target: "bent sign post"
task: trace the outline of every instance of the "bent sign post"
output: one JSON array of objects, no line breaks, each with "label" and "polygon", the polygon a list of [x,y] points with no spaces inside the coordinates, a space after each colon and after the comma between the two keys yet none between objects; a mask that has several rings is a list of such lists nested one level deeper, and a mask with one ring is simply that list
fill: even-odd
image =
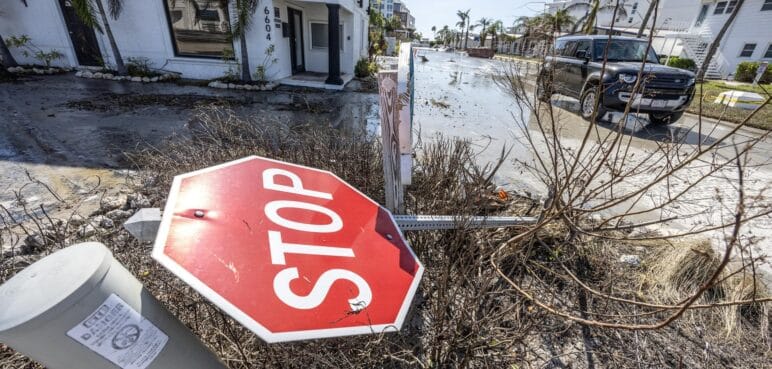
[{"label": "bent sign post", "polygon": [[268,342],[277,342],[380,332],[401,327],[423,272],[423,267],[409,247],[390,212],[329,172],[259,157],[250,157],[175,177],[154,245],[153,257],[235,319]]}]

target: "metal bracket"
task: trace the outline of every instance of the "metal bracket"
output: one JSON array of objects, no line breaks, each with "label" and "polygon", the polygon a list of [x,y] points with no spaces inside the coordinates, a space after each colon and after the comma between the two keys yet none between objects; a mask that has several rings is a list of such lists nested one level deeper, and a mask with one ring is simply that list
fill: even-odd
[{"label": "metal bracket", "polygon": [[[489,217],[479,216],[441,215],[394,215],[395,222],[402,231],[441,230],[448,229],[495,228],[537,223],[537,219],[532,217],[507,217],[493,216]],[[133,236],[142,242],[151,242],[155,239],[161,220],[161,208],[146,208],[141,209],[124,223],[124,228]]]},{"label": "metal bracket", "polygon": [[532,217],[509,217],[493,216],[489,217],[479,216],[439,215],[393,215],[397,224],[402,231],[439,230],[448,229],[471,228],[495,228],[537,223],[537,219]]}]

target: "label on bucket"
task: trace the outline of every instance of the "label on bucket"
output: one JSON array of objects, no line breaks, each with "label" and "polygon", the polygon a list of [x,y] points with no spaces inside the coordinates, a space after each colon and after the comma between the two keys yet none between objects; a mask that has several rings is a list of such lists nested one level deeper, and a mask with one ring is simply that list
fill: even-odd
[{"label": "label on bucket", "polygon": [[79,324],[67,332],[68,336],[123,369],[145,369],[160,353],[168,341],[168,336],[149,321],[143,317],[117,295],[111,294],[100,307]]}]

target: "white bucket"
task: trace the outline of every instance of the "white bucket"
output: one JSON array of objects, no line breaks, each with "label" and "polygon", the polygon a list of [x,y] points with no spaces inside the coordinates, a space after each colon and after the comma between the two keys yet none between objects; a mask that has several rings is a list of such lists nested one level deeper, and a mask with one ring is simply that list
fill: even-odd
[{"label": "white bucket", "polygon": [[0,286],[0,341],[50,369],[103,369],[107,368],[136,369],[225,369],[224,365],[178,320],[155,299],[130,272],[119,263],[105,246],[99,243],[83,243],[66,248],[48,256],[28,267]]}]

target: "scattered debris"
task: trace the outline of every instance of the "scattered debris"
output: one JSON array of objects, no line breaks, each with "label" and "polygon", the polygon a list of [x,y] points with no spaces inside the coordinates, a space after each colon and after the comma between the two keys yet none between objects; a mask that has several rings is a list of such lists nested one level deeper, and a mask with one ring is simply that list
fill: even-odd
[{"label": "scattered debris", "polygon": [[445,109],[449,108],[450,106],[447,102],[439,100],[439,101],[432,98],[431,100],[430,100],[433,106]]},{"label": "scattered debris", "polygon": [[620,262],[628,265],[634,267],[639,267],[641,264],[641,260],[640,256],[631,254],[623,254],[625,255],[621,255],[619,260]]}]

